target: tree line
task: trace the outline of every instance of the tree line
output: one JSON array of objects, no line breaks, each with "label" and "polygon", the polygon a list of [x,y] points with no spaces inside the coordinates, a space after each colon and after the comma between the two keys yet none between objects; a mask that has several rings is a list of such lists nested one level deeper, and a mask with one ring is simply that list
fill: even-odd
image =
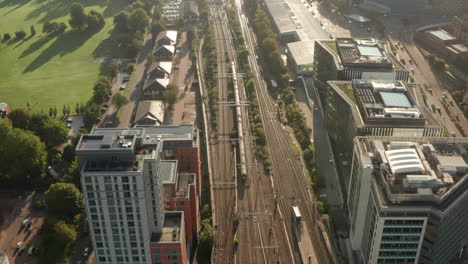
[{"label": "tree line", "polygon": [[268,70],[273,76],[278,76],[278,84],[280,99],[279,103],[280,107],[286,115],[288,125],[293,128],[295,137],[301,147],[303,153],[303,157],[308,170],[312,177],[313,182],[320,183],[315,167],[314,150],[310,139],[311,130],[307,125],[306,120],[296,101],[295,96],[291,88],[289,81],[291,77],[287,74],[287,70],[284,64],[276,42],[275,34],[272,29],[272,26],[268,17],[264,10],[260,6],[257,0],[253,0],[244,2],[244,8],[247,12],[247,15],[252,23],[259,45],[261,52],[261,56],[264,61],[264,68]]}]

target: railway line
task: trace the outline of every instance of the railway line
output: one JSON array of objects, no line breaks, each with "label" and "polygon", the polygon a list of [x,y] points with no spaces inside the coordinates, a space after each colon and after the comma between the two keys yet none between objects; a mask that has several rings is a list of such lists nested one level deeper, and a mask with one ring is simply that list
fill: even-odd
[{"label": "railway line", "polygon": [[[216,42],[218,69],[217,78],[219,108],[218,115],[218,123],[215,136],[210,138],[210,149],[213,159],[212,190],[216,217],[215,236],[215,244],[212,259],[214,263],[293,263],[290,252],[282,249],[290,247],[289,240],[285,239],[285,231],[282,227],[282,220],[276,212],[273,191],[268,178],[264,175],[262,166],[257,162],[254,153],[255,146],[253,141],[252,131],[248,119],[248,112],[246,107],[242,107],[240,102],[247,102],[243,85],[242,73],[236,74],[237,66],[236,51],[225,10],[225,2],[210,2],[210,23],[213,27],[214,38]],[[239,86],[238,97],[234,106],[230,101],[228,81],[229,77],[233,79],[233,83]],[[237,139],[230,139],[231,132],[237,127],[241,127],[242,131]],[[244,145],[245,151],[245,161],[236,159],[242,155],[236,155],[236,151]],[[247,175],[246,180],[236,178],[236,169],[238,175]],[[237,109],[243,118],[234,115],[233,109]],[[234,246],[234,235],[239,244]],[[239,148],[234,148],[234,142],[238,142]],[[235,231],[235,224],[236,220],[238,225]],[[234,120],[239,122],[236,127]],[[230,66],[233,70],[229,71]]]},{"label": "railway line", "polygon": [[[310,236],[313,241],[317,258],[319,263],[334,263],[331,255],[328,251],[326,244],[319,225],[319,215],[314,204],[314,200],[311,196],[308,188],[309,184],[304,173],[303,165],[298,150],[294,151],[293,144],[299,149],[298,145],[294,143],[291,133],[285,130],[277,118],[277,111],[275,103],[270,96],[268,92],[267,86],[264,81],[256,59],[256,45],[253,30],[248,28],[247,20],[243,13],[239,12],[239,16],[247,47],[250,54],[249,59],[250,65],[254,74],[261,113],[273,166],[272,171],[273,183],[278,209],[283,218],[285,227],[287,233],[292,234],[292,216],[291,207],[296,204],[300,208]],[[300,258],[296,255],[296,263],[300,263]],[[241,4],[239,1],[237,4],[240,11]]]}]

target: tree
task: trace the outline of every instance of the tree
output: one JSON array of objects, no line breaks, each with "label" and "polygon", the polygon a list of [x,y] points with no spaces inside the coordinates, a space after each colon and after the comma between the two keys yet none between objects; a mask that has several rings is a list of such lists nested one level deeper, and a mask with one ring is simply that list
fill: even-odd
[{"label": "tree", "polygon": [[9,33],[5,33],[3,36],[3,41],[7,41],[11,39],[11,35]]},{"label": "tree", "polygon": [[202,221],[202,229],[200,233],[199,240],[198,251],[199,249],[199,262],[203,263],[210,259],[212,249],[214,240],[214,232],[209,219],[207,219]]},{"label": "tree", "polygon": [[128,13],[123,11],[119,12],[114,18],[113,22],[115,26],[115,30],[119,32],[128,32],[129,28],[128,27]]},{"label": "tree", "polygon": [[88,130],[91,129],[99,115],[99,107],[97,104],[91,103],[85,107],[83,112],[82,112],[84,124],[85,126]]},{"label": "tree", "polygon": [[169,104],[169,109],[172,109],[173,105],[176,103],[178,96],[178,89],[176,85],[171,83],[169,84],[168,84],[163,93],[165,101]]},{"label": "tree", "polygon": [[59,120],[51,118],[48,118],[43,121],[42,125],[35,129],[36,134],[42,139],[48,148],[54,148],[66,142],[67,141],[68,131],[64,123]]},{"label": "tree", "polygon": [[151,32],[153,37],[156,38],[158,34],[166,29],[165,23],[164,25],[161,21],[153,21],[151,27]]},{"label": "tree", "polygon": [[54,117],[58,116],[57,115],[57,109],[55,106],[53,112],[54,110]]},{"label": "tree", "polygon": [[49,117],[51,117],[52,119],[53,115],[53,109],[51,108],[49,108]]},{"label": "tree", "polygon": [[43,24],[43,27],[42,32],[47,34],[52,33],[57,31],[58,26],[57,22],[47,22]]},{"label": "tree", "polygon": [[435,59],[432,65],[433,69],[437,72],[439,73],[444,72],[446,67],[445,62],[443,59]]},{"label": "tree", "polygon": [[16,31],[15,34],[16,38],[19,39],[24,39],[22,38],[26,37],[26,32],[23,30],[18,30],[20,31]]},{"label": "tree", "polygon": [[196,30],[193,26],[189,26],[188,30],[187,31],[187,41],[191,43],[195,39],[196,35]]},{"label": "tree", "polygon": [[261,48],[263,53],[265,56],[269,56],[271,53],[277,49],[275,40],[272,38],[266,38],[262,41],[261,46]]},{"label": "tree", "polygon": [[73,145],[68,144],[65,148],[64,148],[62,156],[64,160],[68,161],[69,162],[73,162],[75,158],[75,151]]},{"label": "tree", "polygon": [[111,82],[107,77],[101,76],[95,84],[94,89],[93,101],[97,104],[100,104],[104,102],[112,86]]},{"label": "tree", "polygon": [[23,129],[28,129],[29,127],[29,123],[31,119],[31,115],[28,112],[21,108],[19,108],[11,111],[8,116],[12,123],[13,127]]},{"label": "tree", "polygon": [[136,56],[141,49],[143,45],[143,41],[142,41],[138,39],[132,39],[130,43],[127,51],[129,56],[134,57]]},{"label": "tree", "polygon": [[62,23],[59,23],[57,28],[57,32],[62,33],[66,31],[67,27],[67,26],[64,22],[60,22]]},{"label": "tree", "polygon": [[71,5],[70,12],[70,18],[69,22],[70,26],[74,29],[83,30],[87,27],[87,16],[84,12],[84,9],[82,5],[78,3],[74,3]]},{"label": "tree", "polygon": [[128,100],[126,96],[120,92],[119,92],[115,94],[112,99],[112,104],[114,105],[119,109],[124,106],[124,105],[128,103]]},{"label": "tree", "polygon": [[31,36],[35,36],[36,35],[36,31],[33,25],[32,24],[30,30],[31,32]]},{"label": "tree", "polygon": [[111,78],[115,78],[118,74],[120,70],[120,67],[119,63],[117,59],[112,59],[111,69],[110,74]]},{"label": "tree", "polygon": [[141,8],[137,8],[131,13],[130,14],[128,18],[128,23],[129,29],[132,33],[133,32],[139,31],[144,32],[146,27],[148,24],[149,19],[145,10]]},{"label": "tree", "polygon": [[77,233],[76,231],[72,226],[67,224],[63,221],[57,221],[52,227],[54,239],[57,244],[60,244],[65,246],[69,245],[75,241],[77,237]]},{"label": "tree", "polygon": [[12,182],[23,182],[28,179],[39,177],[43,171],[45,167],[47,155],[44,143],[40,141],[40,139],[30,131],[12,127],[8,120],[0,119],[0,179],[6,179]]},{"label": "tree", "polygon": [[95,11],[91,10],[93,11],[90,11],[87,17],[87,24],[89,29],[98,30],[102,29],[105,25],[105,21],[103,16],[102,13]]},{"label": "tree", "polygon": [[80,213],[84,206],[84,201],[83,196],[77,188],[73,184],[67,183],[59,183],[52,184],[49,188],[45,193],[45,200],[48,207],[49,212],[57,216],[68,216],[70,220],[75,215]]}]

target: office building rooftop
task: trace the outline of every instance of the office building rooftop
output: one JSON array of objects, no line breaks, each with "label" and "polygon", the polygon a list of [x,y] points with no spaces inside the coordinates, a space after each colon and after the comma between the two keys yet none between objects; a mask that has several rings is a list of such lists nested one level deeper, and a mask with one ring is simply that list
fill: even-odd
[{"label": "office building rooftop", "polygon": [[336,45],[341,62],[343,65],[348,64],[385,64],[391,67],[391,62],[387,56],[384,50],[380,45],[376,39],[363,39],[341,38],[336,38]]},{"label": "office building rooftop", "polygon": [[368,165],[373,167],[375,178],[379,184],[381,194],[388,203],[408,204],[413,203],[432,203],[439,206],[443,204],[449,197],[453,198],[467,190],[468,180],[468,140],[464,138],[407,138],[408,141],[396,138],[379,138],[363,137],[357,139],[361,155],[370,161]]},{"label": "office building rooftop", "polygon": [[455,40],[456,38],[446,31],[441,29],[439,30],[428,31],[428,33],[444,41]]},{"label": "office building rooftop", "polygon": [[394,127],[421,127],[426,124],[426,120],[416,102],[407,88],[406,84],[401,81],[381,80],[355,80],[351,81],[334,81],[328,82],[330,86],[342,92],[357,106],[356,113],[356,121],[361,123],[361,125],[377,125],[381,126],[390,125]]}]

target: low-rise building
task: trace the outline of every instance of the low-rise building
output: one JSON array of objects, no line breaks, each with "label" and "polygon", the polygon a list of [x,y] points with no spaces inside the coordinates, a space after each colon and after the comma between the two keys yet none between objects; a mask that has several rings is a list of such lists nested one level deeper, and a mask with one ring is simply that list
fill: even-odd
[{"label": "low-rise building", "polygon": [[378,41],[372,38],[364,39],[342,38],[338,38],[335,40],[322,40],[316,41],[314,48],[314,71],[317,79],[325,84],[327,81],[334,80],[374,79],[381,80],[394,80],[407,81],[409,77],[409,72],[391,53],[387,52],[384,43]]},{"label": "low-rise building", "polygon": [[347,203],[350,215],[350,237],[352,249],[356,250],[360,263],[460,263],[468,244],[468,181],[467,166],[468,138],[371,137],[356,137]]},{"label": "low-rise building", "polygon": [[287,44],[288,56],[288,60],[294,69],[295,73],[299,75],[305,75],[312,74],[313,70],[313,62],[314,58],[313,54],[314,50],[314,41],[307,40],[307,41],[292,42]]},{"label": "low-rise building", "polygon": [[169,78],[171,74],[172,70],[172,62],[170,61],[159,61],[151,64],[149,68],[147,70],[147,78],[152,79],[162,79]]},{"label": "low-rise building", "polygon": [[155,46],[153,50],[153,55],[154,55],[156,60],[161,61],[172,61],[173,56],[175,52],[175,47],[172,45],[164,45],[160,46]]},{"label": "low-rise building", "polygon": [[159,100],[145,100],[138,103],[137,113],[136,111],[134,122],[137,125],[149,125],[151,126],[162,125],[164,121],[164,102]]},{"label": "low-rise building", "polygon": [[353,81],[329,81],[323,107],[326,126],[330,137],[335,144],[340,147],[346,158],[350,159],[352,155],[354,138],[358,136],[397,136],[420,137],[443,137],[443,129],[432,116],[426,116],[417,104],[410,92],[407,85],[401,81],[373,80],[355,80]]},{"label": "low-rise building", "polygon": [[163,183],[165,195],[164,206],[166,211],[184,211],[184,216],[186,239],[189,251],[189,257],[194,245],[193,244],[197,236],[198,228],[198,217],[199,213],[198,206],[198,197],[196,193],[196,173],[178,173],[178,160],[170,160],[168,161],[164,161],[162,169],[166,172],[165,176],[163,179]]},{"label": "low-rise building", "polygon": [[269,15],[275,30],[281,40],[285,42],[291,42],[300,41],[300,35],[297,31],[302,28],[300,23],[289,6],[288,3],[283,0],[265,0],[266,7],[268,16]]},{"label": "low-rise building", "polygon": [[163,99],[163,93],[166,88],[169,84],[170,83],[170,79],[166,78],[162,79],[146,79],[144,84],[143,87],[143,93],[147,99],[156,99],[160,100]]},{"label": "low-rise building", "polygon": [[164,221],[161,232],[152,234],[150,246],[151,250],[151,264],[185,264],[189,263],[187,252],[185,237],[184,218],[184,212],[166,212],[165,214]]},{"label": "low-rise building", "polygon": [[177,42],[178,32],[173,30],[164,30],[166,31],[161,31],[157,36],[155,42],[156,46],[169,45],[176,45]]},{"label": "low-rise building", "polygon": [[433,51],[443,57],[449,61],[454,62],[461,58],[468,58],[468,46],[460,42],[460,40],[454,35],[447,31],[443,29],[435,29],[437,30],[418,31],[415,35],[415,39],[419,41],[422,46]]}]

